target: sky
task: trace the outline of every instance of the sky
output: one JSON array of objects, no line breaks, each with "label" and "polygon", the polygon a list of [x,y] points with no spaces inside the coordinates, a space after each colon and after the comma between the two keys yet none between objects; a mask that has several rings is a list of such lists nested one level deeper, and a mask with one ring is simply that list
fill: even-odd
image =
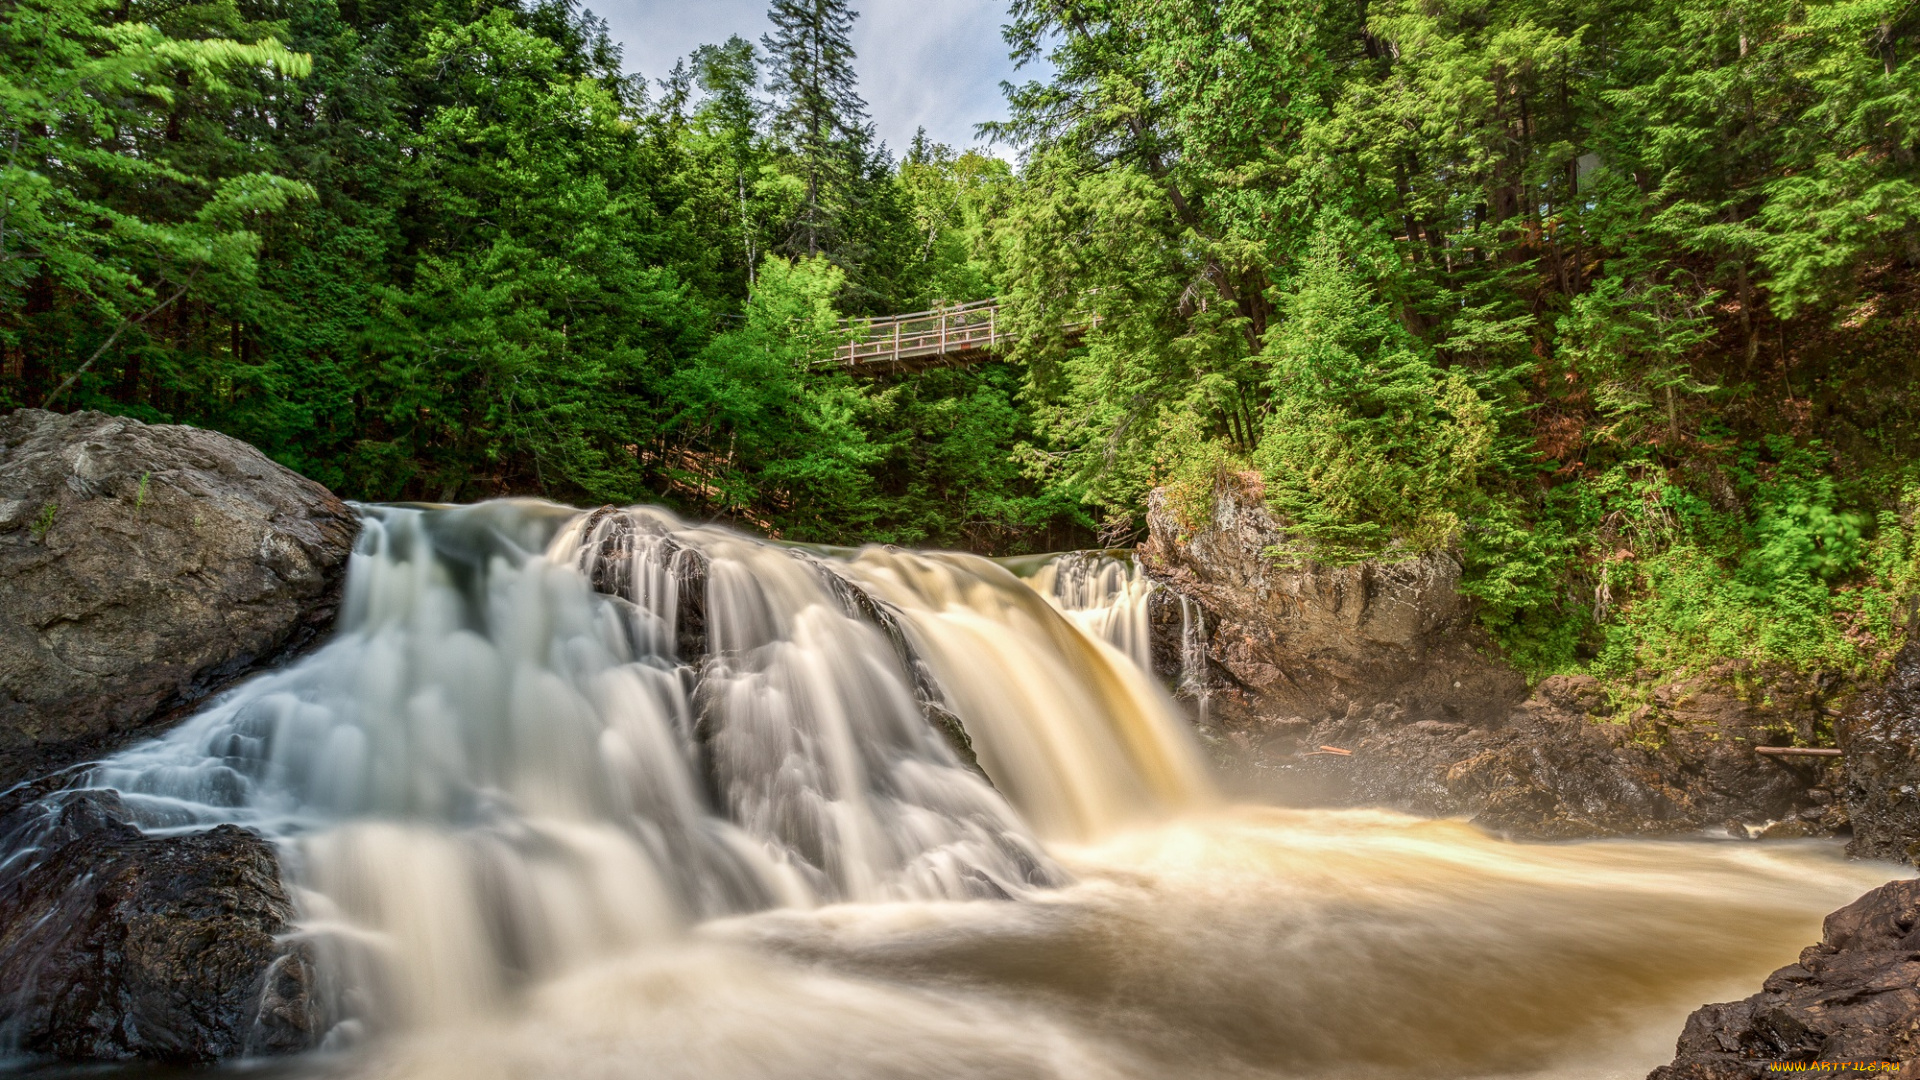
[{"label": "sky", "polygon": [[[1006,21],[1006,0],[852,0],[859,15],[852,35],[861,94],[867,102],[879,136],[900,156],[919,125],[937,141],[963,148],[975,144],[974,124],[1006,117],[999,85],[1002,80],[1023,81],[1034,76],[1031,68],[1016,75],[999,30]],[[655,81],[666,76],[675,62],[701,43],[718,43],[736,33],[755,43],[772,28],[766,18],[767,0],[584,0],[583,5],[608,22],[612,36],[623,45],[626,69]]]}]

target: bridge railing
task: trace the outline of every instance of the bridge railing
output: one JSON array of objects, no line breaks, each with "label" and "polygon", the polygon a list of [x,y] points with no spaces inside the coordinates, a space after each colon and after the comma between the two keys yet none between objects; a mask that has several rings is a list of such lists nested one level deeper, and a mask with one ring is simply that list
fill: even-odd
[{"label": "bridge railing", "polygon": [[923,361],[951,354],[989,349],[1004,336],[997,319],[997,301],[987,300],[892,317],[884,320],[859,320],[852,325],[852,339],[837,348],[833,362],[847,367]]},{"label": "bridge railing", "polygon": [[[846,327],[850,338],[838,347],[832,359],[817,362],[855,369],[870,368],[877,370],[931,366],[950,356],[956,364],[984,361],[989,350],[1011,335],[998,319],[998,300],[986,300],[880,319],[850,320]],[[1061,329],[1068,338],[1079,338],[1102,320],[1090,311],[1063,323]]]}]

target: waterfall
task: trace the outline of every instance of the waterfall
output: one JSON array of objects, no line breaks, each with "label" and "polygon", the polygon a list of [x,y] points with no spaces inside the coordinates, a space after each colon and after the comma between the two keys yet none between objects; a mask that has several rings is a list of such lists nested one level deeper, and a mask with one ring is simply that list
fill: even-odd
[{"label": "waterfall", "polygon": [[[1012,568],[1029,570],[1028,583],[1069,620],[1094,639],[1102,640],[1127,656],[1141,671],[1153,671],[1149,601],[1155,587],[1131,557],[1097,550],[1048,556],[1039,561],[1030,558],[1005,560]],[[1176,690],[1196,703],[1202,724],[1207,720],[1211,689],[1209,678],[1205,616],[1199,604],[1184,594],[1177,594],[1181,612],[1180,669]]]},{"label": "waterfall", "polygon": [[1202,724],[1207,723],[1211,689],[1209,675],[1207,631],[1204,611],[1198,603],[1182,593],[1180,600],[1182,626],[1181,635],[1181,669],[1179,689],[1197,703],[1199,719]]},{"label": "waterfall", "polygon": [[[290,1080],[516,1080],[527,1076],[668,1080],[916,1080],[960,1076],[1122,1080],[1332,1077],[1583,1080],[1639,1074],[1671,1056],[1673,1034],[1699,1001],[1737,998],[1819,933],[1820,915],[1888,877],[1892,867],[1847,863],[1833,844],[1676,840],[1510,845],[1459,821],[1424,821],[1379,811],[1226,806],[1213,799],[1168,692],[1146,669],[1147,586],[1128,561],[1097,553],[998,562],[955,554],[769,544],[646,509],[577,511],[528,500],[456,508],[367,508],[337,633],[315,653],[238,686],[172,732],[96,764],[83,783],[114,792],[150,834],[238,823],[273,839],[300,916],[282,963],[300,965],[302,993],[274,998],[346,1051],[272,1066]],[[1205,698],[1208,625],[1199,606],[1183,603],[1180,690]]]},{"label": "waterfall", "polygon": [[[528,985],[606,955],[676,940],[693,924],[724,915],[834,903],[1024,897],[1070,880],[1041,842],[1090,840],[1205,800],[1208,786],[1163,690],[1127,656],[1144,655],[1144,607],[1114,614],[1100,628],[1066,617],[1005,569],[981,558],[873,549],[827,555],[686,524],[657,509],[576,511],[525,500],[446,509],[367,507],[338,630],[326,646],[289,667],[251,680],[169,734],[104,761],[86,783],[117,791],[149,832],[241,823],[276,840],[344,1031],[476,1015]],[[1109,589],[1111,566],[1078,579]]]},{"label": "waterfall", "polygon": [[1133,560],[1105,552],[1069,552],[1046,560],[1032,575],[1028,582],[1069,620],[1090,635],[1113,646],[1134,661],[1142,670],[1152,671],[1148,601],[1154,586]]}]

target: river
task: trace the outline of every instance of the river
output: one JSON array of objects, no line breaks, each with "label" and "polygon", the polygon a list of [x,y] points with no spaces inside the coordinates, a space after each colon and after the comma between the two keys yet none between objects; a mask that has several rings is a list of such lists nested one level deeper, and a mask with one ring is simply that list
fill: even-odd
[{"label": "river", "polygon": [[172,732],[102,763],[86,782],[115,790],[154,833],[239,822],[276,840],[302,915],[296,950],[313,971],[309,1008],[324,1049],[258,1075],[424,1078],[684,1078],[1637,1077],[1667,1059],[1686,1014],[1703,1001],[1741,997],[1818,936],[1821,916],[1900,871],[1844,860],[1833,843],[1687,839],[1513,845],[1460,823],[1377,812],[1237,805],[1218,795],[1172,698],[1144,669],[1146,584],[1111,562],[1000,564],[966,555],[784,547],[642,509],[586,515],[540,502],[506,501],[461,508],[369,507],[335,638],[296,664],[251,680]]}]

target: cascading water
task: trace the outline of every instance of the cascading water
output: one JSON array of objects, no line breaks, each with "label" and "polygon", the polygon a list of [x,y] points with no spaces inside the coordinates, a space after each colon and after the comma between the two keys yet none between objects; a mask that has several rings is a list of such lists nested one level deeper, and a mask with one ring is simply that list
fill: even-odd
[{"label": "cascading water", "polygon": [[[1155,586],[1131,557],[1106,551],[1070,552],[1047,558],[1032,569],[1028,582],[1082,631],[1117,648],[1144,671],[1153,671],[1149,601]],[[1202,722],[1206,722],[1211,693],[1204,612],[1196,602],[1184,594],[1178,596],[1181,614],[1179,693],[1195,702]],[[1007,560],[1023,569],[1033,564],[1033,559]]]},{"label": "cascading water", "polygon": [[1207,647],[1207,631],[1203,609],[1189,597],[1183,595],[1179,597],[1181,610],[1181,669],[1179,689],[1196,702],[1200,720],[1204,724],[1208,718],[1211,691]]},{"label": "cascading water", "polygon": [[1620,1076],[1658,1063],[1693,1004],[1740,995],[1817,933],[1819,916],[1888,876],[1888,868],[1844,863],[1830,845],[1624,842],[1527,846],[1502,843],[1465,825],[1373,812],[1222,807],[1213,797],[1167,692],[1147,674],[1146,584],[1126,563],[1096,554],[1054,559],[1027,580],[971,555],[783,548],[643,509],[586,513],[517,500],[451,509],[369,508],[336,637],[303,661],[245,684],[166,736],[107,759],[85,781],[117,792],[150,832],[242,823],[279,841],[341,1054],[296,1062],[294,1075],[491,1080],[524,1077],[899,1080],[940,1077],[1034,1078]]},{"label": "cascading water", "polygon": [[1131,558],[1118,558],[1106,552],[1071,552],[1047,560],[1032,573],[1030,584],[1075,624],[1090,635],[1111,644],[1135,662],[1143,670],[1152,670],[1148,601],[1153,585]]},{"label": "cascading water", "polygon": [[[607,953],[658,941],[699,919],[785,905],[1020,896],[1067,880],[1033,834],[1082,839],[1128,819],[1192,803],[1207,787],[1179,734],[1129,664],[1068,628],[1029,590],[985,559],[872,552],[832,561],[641,510],[580,515],[541,504],[511,502],[448,510],[374,508],[367,514],[336,639],[302,664],[253,681],[170,735],[107,761],[89,782],[116,790],[148,829],[184,829],[237,821],[284,841],[319,955],[388,991],[375,1008],[334,1003],[352,1021],[447,1019],[496,1005],[515,987]],[[958,756],[928,712],[951,720],[999,791]]]}]

